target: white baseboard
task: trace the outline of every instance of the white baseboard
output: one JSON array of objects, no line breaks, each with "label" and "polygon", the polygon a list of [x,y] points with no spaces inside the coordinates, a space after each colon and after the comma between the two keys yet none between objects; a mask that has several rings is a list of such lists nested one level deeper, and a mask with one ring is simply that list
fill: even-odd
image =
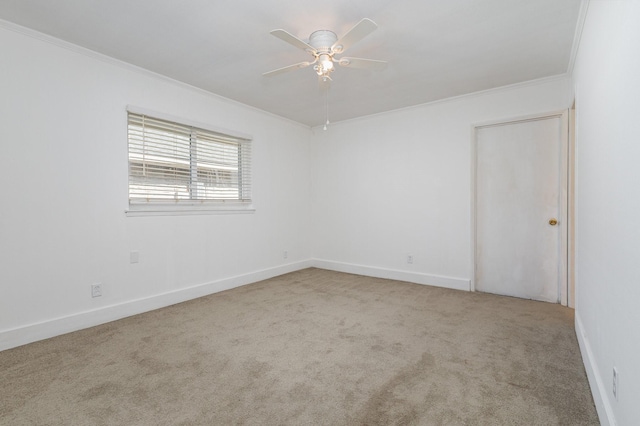
[{"label": "white baseboard", "polygon": [[308,260],[288,264],[240,275],[144,298],[82,312],[12,329],[0,331],[0,351],[71,332],[87,328],[134,315],[226,290],[267,279],[313,266],[312,261]]},{"label": "white baseboard", "polygon": [[323,269],[374,277],[402,281],[466,291],[470,291],[470,279],[457,278],[405,271],[360,265],[320,259],[312,259],[312,266]]},{"label": "white baseboard", "polygon": [[608,393],[603,381],[603,377],[595,361],[594,355],[588,338],[580,317],[578,309],[575,313],[575,325],[577,337],[584,364],[592,394],[600,422],[604,426],[616,426],[616,423]]}]

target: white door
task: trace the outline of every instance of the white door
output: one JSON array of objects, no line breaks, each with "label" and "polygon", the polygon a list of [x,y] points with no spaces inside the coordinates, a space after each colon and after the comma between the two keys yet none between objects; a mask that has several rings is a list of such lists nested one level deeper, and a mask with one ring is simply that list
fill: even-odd
[{"label": "white door", "polygon": [[561,302],[566,303],[566,162],[567,140],[566,113],[477,127],[475,131],[476,172],[475,177],[475,289],[479,291],[556,303]]}]

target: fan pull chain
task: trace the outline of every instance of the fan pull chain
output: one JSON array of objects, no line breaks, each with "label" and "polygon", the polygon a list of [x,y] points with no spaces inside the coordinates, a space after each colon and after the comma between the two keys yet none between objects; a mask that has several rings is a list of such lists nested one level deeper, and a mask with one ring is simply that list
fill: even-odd
[{"label": "fan pull chain", "polygon": [[327,127],[329,124],[330,123],[328,117],[328,89],[325,94],[325,109],[326,121],[323,127],[323,130],[327,130]]}]

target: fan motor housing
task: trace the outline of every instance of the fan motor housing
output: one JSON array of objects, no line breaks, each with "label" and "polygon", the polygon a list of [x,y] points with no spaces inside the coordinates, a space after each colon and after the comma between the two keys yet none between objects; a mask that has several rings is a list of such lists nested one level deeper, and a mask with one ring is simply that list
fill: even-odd
[{"label": "fan motor housing", "polygon": [[315,48],[318,52],[323,53],[329,53],[333,45],[337,40],[337,35],[333,32],[329,30],[317,30],[312,33],[309,37],[309,45]]}]

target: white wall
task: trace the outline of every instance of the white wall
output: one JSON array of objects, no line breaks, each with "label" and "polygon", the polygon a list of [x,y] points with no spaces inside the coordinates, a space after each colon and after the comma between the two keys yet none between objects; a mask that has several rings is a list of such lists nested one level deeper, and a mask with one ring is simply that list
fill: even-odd
[{"label": "white wall", "polygon": [[[312,146],[313,166],[313,255],[321,266],[351,272],[402,279],[415,282],[468,290],[472,271],[471,258],[471,130],[473,124],[565,109],[569,106],[572,94],[568,80],[558,78],[551,80],[468,96],[332,125],[325,131],[316,128]],[[407,264],[407,255],[413,255],[413,264]]]},{"label": "white wall", "polygon": [[[2,197],[0,219],[0,350],[9,347],[286,272],[306,266],[310,255],[309,228],[309,128],[290,122],[73,47],[15,27],[0,27],[0,149]],[[253,135],[255,214],[145,217],[124,217],[128,205],[127,174],[126,108],[128,104]],[[90,283],[102,282],[103,297],[90,298]],[[139,250],[140,264],[129,264],[129,251]],[[283,251],[288,250],[288,259],[283,259]]]},{"label": "white wall", "polygon": [[[640,1],[591,1],[589,7],[575,67],[577,138],[576,325],[594,397],[603,424],[633,425],[640,424],[640,252],[640,50]],[[620,375],[618,400],[612,395],[612,370],[616,366]]]}]

